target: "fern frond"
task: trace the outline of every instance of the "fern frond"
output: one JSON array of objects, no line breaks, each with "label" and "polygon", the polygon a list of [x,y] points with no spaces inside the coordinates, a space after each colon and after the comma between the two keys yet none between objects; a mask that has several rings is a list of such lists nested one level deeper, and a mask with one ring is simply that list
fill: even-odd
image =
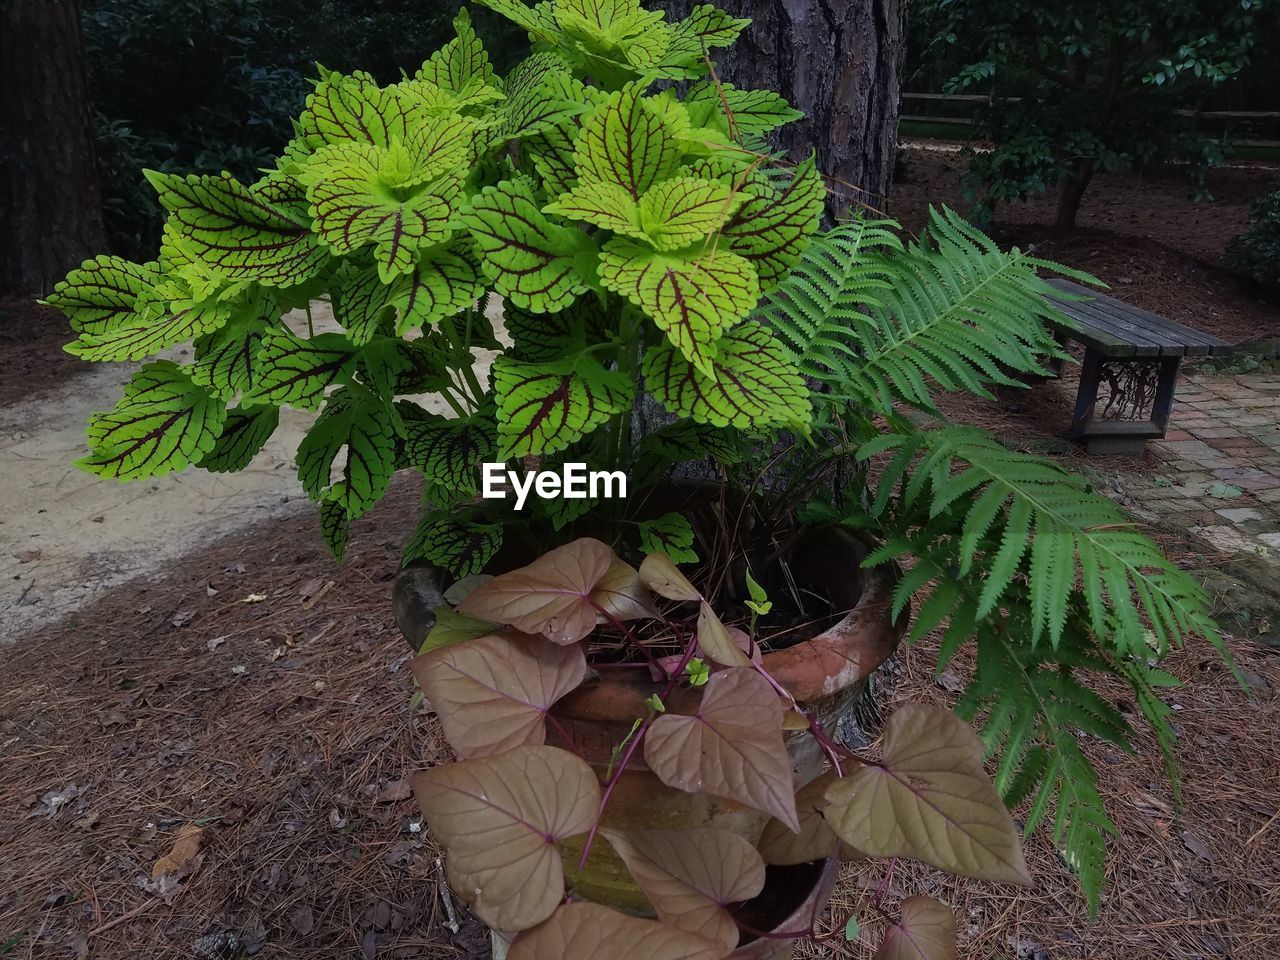
[{"label": "fern frond", "polygon": [[883,224],[852,224],[840,227],[811,244],[794,273],[757,309],[757,317],[770,325],[790,347],[805,373],[821,382],[828,400],[872,406],[887,413],[898,400],[932,411],[932,389],[965,390],[990,398],[990,384],[1020,385],[1014,374],[1045,374],[1041,358],[1064,355],[1045,324],[1059,315],[1045,297],[1052,289],[1035,274],[1038,267],[1055,266],[1016,250],[1004,252],[952,210],[931,210],[929,227],[919,242],[903,248],[886,238]]}]

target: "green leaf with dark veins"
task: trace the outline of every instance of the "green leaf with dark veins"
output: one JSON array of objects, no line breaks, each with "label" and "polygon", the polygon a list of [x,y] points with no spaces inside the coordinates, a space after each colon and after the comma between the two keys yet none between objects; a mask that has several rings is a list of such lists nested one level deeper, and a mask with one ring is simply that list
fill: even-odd
[{"label": "green leaf with dark veins", "polygon": [[433,512],[424,516],[406,546],[402,556],[402,565],[417,559],[424,559],[445,569],[459,578],[479,573],[497,552],[502,543],[502,525],[498,523],[481,523],[465,520],[455,515],[441,512]]},{"label": "green leaf with dark veins", "polygon": [[186,251],[228,280],[253,280],[266,286],[288,286],[301,283],[323,270],[329,257],[312,232],[310,224],[254,195],[249,189],[228,174],[179,176],[146,170],[146,176],[158,192],[160,201],[179,225]]},{"label": "green leaf with dark veins", "polygon": [[353,267],[343,275],[333,294],[335,316],[344,327],[354,344],[367,343],[388,315],[388,307],[394,311],[396,336],[403,336],[416,328],[432,325],[473,305],[484,292],[484,282],[477,264],[466,255],[449,247],[436,247],[422,253],[410,272],[385,283],[375,267]]},{"label": "green leaf with dark veins", "polygon": [[537,312],[553,312],[564,308],[587,289],[597,248],[584,232],[555,224],[543,214],[528,181],[520,179],[504,181],[481,191],[457,219],[472,233],[485,272],[493,281],[498,292],[516,306]]},{"label": "green leaf with dark veins", "polygon": [[[348,390],[341,390],[327,400],[324,409],[298,447],[296,459],[299,477],[308,495],[315,499],[340,503],[350,519],[355,519],[371,508],[384,493],[394,471],[395,461],[395,429],[390,409],[386,404],[360,396]],[[338,478],[331,482],[333,463],[344,447],[347,457]]]},{"label": "green leaf with dark veins", "polygon": [[238,394],[247,393],[252,387],[269,315],[262,312],[244,311],[221,329],[198,339],[194,345],[194,361],[189,369],[192,381],[228,401]]},{"label": "green leaf with dark veins", "polygon": [[320,505],[318,517],[322,537],[333,559],[338,562],[342,562],[348,540],[351,521],[342,504],[336,501],[328,501]]},{"label": "green leaf with dark veins", "polygon": [[633,83],[613,94],[586,119],[579,137],[575,160],[580,181],[608,183],[622,187],[636,200],[656,183],[671,176],[678,167],[680,155],[674,138],[666,127],[664,118],[642,100],[642,83]]},{"label": "green leaf with dark veins", "polygon": [[228,411],[222,430],[212,448],[195,465],[212,472],[233,472],[243,470],[261,450],[274,432],[279,423],[279,407],[264,404],[250,407],[238,407]]},{"label": "green leaf with dark veins", "polygon": [[656,398],[671,412],[714,426],[759,429],[787,426],[804,432],[811,416],[808,387],[783,346],[759,323],[752,321],[730,331],[719,341],[719,354],[714,363],[714,379],[706,376],[666,344],[647,350],[643,365],[646,382]]},{"label": "green leaf with dark veins", "polygon": [[[803,118],[803,112],[792,108],[783,97],[768,89],[740,90],[728,84],[716,84],[708,82],[698,84],[691,88],[684,102],[690,114],[691,121],[695,127],[708,126],[714,123],[727,131],[736,130],[740,135],[754,137],[765,135],[779,127]],[[732,117],[732,124],[726,118],[726,110]]]},{"label": "green leaf with dark veins", "polygon": [[694,533],[687,519],[682,515],[675,513],[669,513],[652,520],[639,522],[641,551],[646,554],[665,553],[673,563],[696,563],[699,555],[693,550]]},{"label": "green leaf with dark veins", "polygon": [[518,360],[533,362],[551,361],[582,350],[586,345],[606,342],[616,334],[616,321],[611,323],[597,297],[585,295],[565,309],[555,313],[545,314],[534,314],[512,306],[505,306],[503,315],[504,325],[513,342],[510,355]]},{"label": "green leaf with dark veins", "polygon": [[453,21],[456,37],[436,51],[417,73],[416,78],[425,80],[450,93],[464,103],[473,102],[479,91],[487,88],[499,97],[502,95],[489,57],[472,26],[468,12],[464,6]]},{"label": "green leaf with dark veins", "polygon": [[608,370],[591,355],[583,353],[556,361],[533,364],[500,355],[493,363],[494,388],[498,407],[499,458],[505,460],[533,454],[546,455],[562,450],[600,426],[611,417],[630,408],[635,388],[625,373]]},{"label": "green leaf with dark veins", "polygon": [[470,494],[478,489],[481,464],[493,458],[497,442],[496,428],[491,416],[476,415],[463,419],[451,419],[429,414],[422,419],[406,423],[405,447],[408,464],[422,472],[429,481],[447,489],[465,491]]},{"label": "green leaf with dark veins", "polygon": [[309,339],[300,338],[287,329],[271,329],[264,334],[262,347],[258,360],[258,374],[252,390],[245,400],[259,401],[311,410],[317,409],[323,401],[325,389],[332,384],[350,379],[355,364],[356,352],[346,338],[339,334],[320,334]]},{"label": "green leaf with dark veins", "polygon": [[118,327],[157,318],[166,306],[159,300],[154,288],[162,277],[156,263],[137,264],[119,257],[102,255],[86,261],[57,284],[44,302],[66,315],[72,329],[83,334],[101,334]]},{"label": "green leaf with dark veins", "polygon": [[100,476],[126,480],[157,476],[181,470],[200,459],[215,443],[226,417],[225,403],[194,384],[184,370],[170,361],[156,361],[145,366],[134,375],[114,409],[91,417],[86,431],[91,454],[75,462],[77,467]]},{"label": "green leaf with dark veins", "polygon": [[628,240],[616,238],[606,243],[599,261],[600,278],[604,286],[630,300],[659,326],[684,357],[710,377],[721,334],[740,320],[755,304],[760,293],[755,271],[745,259],[725,250],[710,249],[668,253],[651,250]]},{"label": "green leaf with dark veins", "polygon": [[399,97],[395,88],[381,88],[369,74],[361,71],[349,76],[333,73],[319,83],[313,93],[308,96],[305,109],[298,122],[298,143],[304,152],[311,152],[325,145],[344,142],[356,142],[388,147],[394,140],[403,140],[408,133],[410,103]]},{"label": "green leaf with dark veins", "polygon": [[158,317],[150,319],[135,315],[135,319],[96,333],[81,333],[77,339],[65,347],[66,352],[91,362],[139,360],[152,356],[167,347],[186,342],[219,329],[226,324],[233,312],[233,304],[216,300],[196,301],[178,301]]},{"label": "green leaf with dark veins", "polygon": [[812,155],[797,167],[794,177],[784,189],[748,199],[722,230],[721,237],[728,249],[748,260],[754,267],[764,291],[780,283],[799,259],[810,237],[819,227],[825,201],[825,188]]},{"label": "green leaf with dark veins", "polygon": [[645,239],[646,233],[640,218],[640,208],[625,188],[615,184],[588,181],[579,183],[574,189],[562,195],[555,201],[543,207],[543,212],[588,223],[622,235]]},{"label": "green leaf with dark veins", "polygon": [[717,181],[682,176],[663,181],[647,191],[639,202],[639,213],[644,235],[660,250],[674,250],[703,239],[716,232],[737,210],[747,198],[745,194]]}]

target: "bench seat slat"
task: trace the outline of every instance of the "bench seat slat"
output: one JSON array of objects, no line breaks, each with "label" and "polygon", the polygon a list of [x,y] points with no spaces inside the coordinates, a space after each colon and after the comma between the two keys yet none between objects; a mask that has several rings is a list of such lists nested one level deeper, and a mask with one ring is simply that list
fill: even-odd
[{"label": "bench seat slat", "polygon": [[1072,302],[1068,304],[1060,304],[1059,308],[1085,323],[1106,331],[1138,346],[1137,356],[1181,356],[1186,354],[1188,347],[1180,339],[1163,332],[1152,331],[1143,324],[1108,313],[1093,303]]},{"label": "bench seat slat", "polygon": [[1104,317],[1116,322],[1108,325],[1113,331],[1129,329],[1140,333],[1149,341],[1158,343],[1163,347],[1181,347],[1180,352],[1162,348],[1162,355],[1189,355],[1193,356],[1218,355],[1230,352],[1231,345],[1213,336],[1182,325],[1150,312],[1068,281],[1055,278],[1049,282],[1065,292],[1091,297],[1088,303],[1059,301],[1059,307],[1069,312],[1077,309],[1091,317]]}]

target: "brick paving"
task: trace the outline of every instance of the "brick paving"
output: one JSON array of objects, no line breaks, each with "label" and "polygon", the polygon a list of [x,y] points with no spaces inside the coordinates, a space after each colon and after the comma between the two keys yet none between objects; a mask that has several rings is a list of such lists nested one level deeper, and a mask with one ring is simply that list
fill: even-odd
[{"label": "brick paving", "polygon": [[1124,485],[1130,507],[1168,526],[1183,527],[1226,554],[1246,553],[1280,563],[1280,375],[1192,375],[1181,381],[1167,437],[1151,444],[1162,465],[1153,475],[1125,476]]}]

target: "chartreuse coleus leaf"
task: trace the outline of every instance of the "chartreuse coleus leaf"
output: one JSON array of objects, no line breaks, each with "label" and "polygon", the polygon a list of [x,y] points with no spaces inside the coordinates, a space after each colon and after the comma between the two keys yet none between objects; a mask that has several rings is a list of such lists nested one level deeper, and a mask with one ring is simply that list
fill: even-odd
[{"label": "chartreuse coleus leaf", "polygon": [[341,562],[344,556],[349,536],[351,521],[342,504],[336,501],[327,501],[320,505],[318,513],[319,524],[322,538],[333,559],[337,562]]},{"label": "chartreuse coleus leaf", "polygon": [[484,292],[484,281],[477,262],[461,246],[450,245],[431,248],[420,253],[410,271],[385,282],[376,266],[345,266],[333,291],[334,316],[344,327],[350,340],[357,345],[368,343],[392,310],[396,336],[402,336],[420,327],[431,326],[472,306]]},{"label": "chartreuse coleus leaf", "polygon": [[509,960],[681,960],[723,960],[727,952],[723,943],[699,936],[658,921],[632,917],[593,903],[573,902],[559,907],[544,923],[516,937],[509,951]]},{"label": "chartreuse coleus leaf", "polygon": [[252,280],[267,286],[289,286],[303,282],[323,271],[328,257],[306,221],[256,195],[228,174],[179,176],[152,171],[144,171],[182,236],[186,250],[216,273],[229,280]]},{"label": "chartreuse coleus leaf", "polygon": [[499,457],[504,460],[535,454],[552,454],[564,449],[601,425],[611,417],[630,408],[634,393],[634,384],[624,373],[608,370],[590,353],[579,353],[560,360],[538,363],[528,363],[505,356],[496,357],[493,366],[494,391],[498,409]]},{"label": "chartreuse coleus leaf", "polygon": [[869,856],[901,856],[924,861],[952,873],[998,882],[1029,883],[1029,876],[1012,819],[984,769],[984,747],[978,735],[952,712],[917,704],[899,708],[886,725],[880,764],[862,765],[833,782],[826,791],[824,817],[839,837]]},{"label": "chartreuse coleus leaf", "polygon": [[212,447],[196,462],[197,466],[212,472],[236,472],[244,469],[261,450],[274,432],[279,422],[279,408],[268,404],[261,404],[247,407],[242,406],[228,411],[220,433]]},{"label": "chartreuse coleus leaf", "polygon": [[[387,404],[347,388],[330,395],[320,415],[299,445],[296,456],[299,477],[307,494],[314,499],[339,503],[351,520],[360,517],[381,498],[394,472],[395,458],[395,429],[393,417]],[[332,478],[334,461],[345,448],[346,457],[337,479]]]},{"label": "chartreuse coleus leaf", "polygon": [[501,108],[503,140],[510,140],[545,134],[573,123],[575,118],[587,110],[589,105],[587,88],[570,74],[568,64],[561,55],[547,50],[532,55],[513,68],[506,81],[506,99]]},{"label": "chartreuse coleus leaf", "polygon": [[685,358],[708,376],[714,376],[713,361],[718,351],[717,342],[724,331],[739,321],[755,305],[760,293],[755,271],[747,260],[727,250],[710,248],[668,252],[654,251],[630,240],[615,238],[605,244],[599,260],[599,276],[604,286],[628,299],[653,320]]},{"label": "chartreuse coleus leaf", "polygon": [[753,845],[742,837],[725,829],[694,828],[678,830],[602,831],[665,925],[722,943],[728,951],[738,946],[739,931],[728,908],[758,895],[765,883],[765,865]]},{"label": "chartreuse coleus leaf", "polygon": [[637,447],[633,463],[634,482],[640,487],[657,481],[672,464],[709,458],[722,465],[735,465],[745,459],[743,433],[712,427],[685,419],[664,426],[646,435]]},{"label": "chartreuse coleus leaf", "polygon": [[323,400],[325,389],[332,384],[350,379],[355,364],[356,352],[349,341],[340,334],[321,334],[305,340],[286,328],[267,330],[262,339],[262,347],[258,357],[258,370],[252,390],[245,400],[291,406],[311,410],[317,409]]},{"label": "chartreuse coleus leaf", "polygon": [[526,179],[504,181],[480,191],[459,216],[457,220],[471,232],[484,271],[493,281],[496,291],[518,307],[538,312],[552,312],[563,309],[588,288],[594,273],[592,265],[596,255],[596,246],[583,232],[553,223],[540,210],[531,185]]},{"label": "chartreuse coleus leaf", "polygon": [[118,257],[101,255],[85,262],[66,276],[43,302],[60,310],[67,318],[72,329],[82,334],[103,334],[113,329],[147,320],[155,321],[166,308],[154,289],[162,277],[159,265],[154,262],[139,264]]},{"label": "chartreuse coleus leaf", "polygon": [[943,903],[922,894],[905,898],[900,905],[900,919],[888,926],[881,944],[872,960],[956,960],[956,924],[954,912]]},{"label": "chartreuse coleus leaf", "polygon": [[434,53],[415,75],[415,79],[425,81],[452,96],[455,109],[500,99],[503,95],[500,82],[496,77],[489,57],[473,28],[468,12],[464,6],[453,21],[456,37]]},{"label": "chartreuse coleus leaf", "polygon": [[168,280],[154,263],[136,264],[118,258],[102,256],[86,262],[60,282],[44,302],[61,310],[80,333],[77,339],[65,347],[66,351],[87,361],[120,361],[146,358],[169,346],[188,341],[223,326],[232,314],[234,304],[218,298],[193,299],[186,284]]},{"label": "chartreuse coleus leaf", "polygon": [[552,705],[583,682],[588,667],[582,645],[560,646],[546,643],[543,639],[506,630],[444,647],[413,659],[411,667],[421,689],[439,717],[447,741],[460,759],[497,755],[517,747],[545,743],[546,715]]},{"label": "chartreuse coleus leaf", "polygon": [[711,50],[733,44],[742,31],[752,22],[748,19],[735,18],[710,4],[698,4],[685,19],[673,25],[671,37],[666,50],[654,71],[656,76],[666,79],[683,79],[699,77],[707,74],[706,55]]},{"label": "chartreuse coleus leaf", "polygon": [[430,482],[448,489],[474,493],[478,487],[481,464],[493,458],[497,440],[496,430],[492,417],[478,414],[467,418],[450,419],[429,413],[424,418],[405,423],[405,449],[407,464],[422,472]]},{"label": "chartreuse coleus leaf", "polygon": [[448,240],[452,233],[451,218],[461,197],[462,179],[451,172],[463,165],[471,124],[458,117],[424,119],[423,124],[434,124],[430,132],[415,131],[414,139],[405,144],[395,143],[388,149],[357,143],[334,144],[317,151],[300,173],[307,183],[318,235],[334,253],[345,255],[372,244],[381,279],[387,282],[412,270],[421,251]]},{"label": "chartreuse coleus leaf", "polygon": [[825,188],[812,155],[796,168],[795,175],[787,186],[780,190],[765,191],[754,185],[750,197],[722,229],[721,238],[727,248],[750,262],[759,278],[761,288],[767,291],[781,282],[802,254],[809,238],[818,228],[825,203]]},{"label": "chartreuse coleus leaf", "polygon": [[591,538],[581,538],[546,553],[531,564],[499,576],[476,587],[457,607],[460,612],[494,622],[506,624],[524,633],[540,633],[555,644],[574,645],[594,629],[598,612],[603,609],[618,619],[627,620],[653,615],[650,599],[636,571],[618,557],[608,545]]},{"label": "chartreuse coleus leaf", "polygon": [[687,519],[679,513],[669,513],[652,520],[639,522],[640,546],[644,553],[664,553],[675,563],[692,563],[697,561],[698,555],[693,549],[694,533]]},{"label": "chartreuse coleus leaf", "polygon": [[543,208],[543,212],[586,222],[621,235],[642,238],[647,235],[641,220],[639,205],[626,188],[618,184],[595,181],[584,181]]},{"label": "chartreuse coleus leaf", "polygon": [[481,757],[440,766],[415,774],[413,788],[433,835],[446,851],[450,885],[466,898],[477,917],[495,929],[511,931],[532,928],[555,913],[565,893],[563,869],[556,843],[587,832],[596,821],[601,791],[592,767],[570,752],[549,746],[521,746],[494,757]]},{"label": "chartreuse coleus leaf", "polygon": [[681,159],[676,143],[662,115],[647,104],[642,96],[642,84],[632,83],[612,95],[595,109],[583,124],[575,156],[577,175],[580,183],[604,183],[621,187],[637,201],[650,187],[674,174]]},{"label": "chartreuse coleus leaf", "polygon": [[322,70],[324,76],[307,99],[305,109],[298,121],[296,142],[302,156],[328,144],[356,142],[388,148],[395,141],[404,141],[411,126],[410,117],[413,102],[400,96],[396,87],[381,88],[368,73],[363,72],[347,75]]},{"label": "chartreuse coleus leaf", "polygon": [[683,102],[694,127],[717,125],[727,132],[733,132],[743,136],[761,136],[779,127],[803,118],[803,113],[791,107],[784,98],[770,90],[739,90],[728,84],[699,83],[690,89]]},{"label": "chartreuse coleus leaf", "polygon": [[564,310],[548,314],[536,314],[511,306],[504,307],[503,318],[505,329],[514,342],[509,355],[518,360],[533,362],[554,361],[581,350],[583,344],[596,344],[610,340],[616,331],[616,321],[610,322],[598,297],[580,297]]},{"label": "chartreuse coleus leaf", "polygon": [[644,740],[644,754],[647,765],[666,785],[687,791],[728,798],[771,814],[796,831],[798,827],[790,764],[782,736],[783,705],[767,681],[748,666],[713,673],[706,685],[696,714],[690,715],[667,713],[655,719]]},{"label": "chartreuse coleus leaf", "polygon": [[785,348],[759,322],[751,321],[729,331],[718,342],[718,354],[713,364],[713,377],[706,375],[666,343],[647,350],[642,367],[650,391],[669,411],[712,426],[763,429],[786,426],[804,431],[811,414],[808,388]]},{"label": "chartreuse coleus leaf", "polygon": [[229,401],[239,394],[248,392],[254,383],[265,330],[273,318],[266,305],[260,305],[255,309],[238,311],[231,321],[220,329],[196,340],[194,346],[194,361],[189,370],[194,383]]},{"label": "chartreuse coleus leaf", "polygon": [[497,552],[502,542],[502,524],[471,521],[457,515],[440,511],[434,511],[424,515],[403,551],[401,563],[406,564],[417,559],[423,559],[448,570],[456,577],[464,577],[479,573]]},{"label": "chartreuse coleus leaf", "polygon": [[110,411],[91,416],[87,431],[90,454],[76,462],[76,466],[100,476],[126,480],[157,476],[180,470],[197,461],[214,446],[226,417],[225,403],[193,383],[186,372],[170,361],[156,361],[145,366],[133,376],[115,407]]}]

